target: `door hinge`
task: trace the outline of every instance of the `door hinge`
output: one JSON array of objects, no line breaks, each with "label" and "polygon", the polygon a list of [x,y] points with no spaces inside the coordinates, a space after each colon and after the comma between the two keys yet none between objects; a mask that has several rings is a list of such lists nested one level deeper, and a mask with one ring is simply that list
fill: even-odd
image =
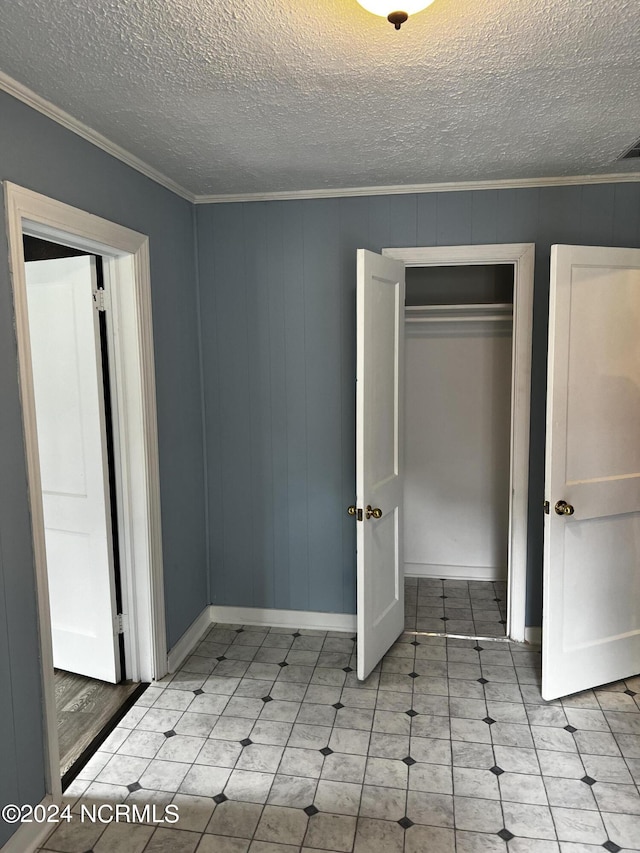
[{"label": "door hinge", "polygon": [[118,613],[115,618],[116,633],[119,635],[124,634],[128,627],[126,614]]},{"label": "door hinge", "polygon": [[549,501],[544,501],[543,505],[544,511],[544,513],[548,515],[550,511],[550,508]]},{"label": "door hinge", "polygon": [[106,307],[105,290],[102,288],[95,288],[93,292],[94,305],[99,312],[103,312],[106,311]]}]

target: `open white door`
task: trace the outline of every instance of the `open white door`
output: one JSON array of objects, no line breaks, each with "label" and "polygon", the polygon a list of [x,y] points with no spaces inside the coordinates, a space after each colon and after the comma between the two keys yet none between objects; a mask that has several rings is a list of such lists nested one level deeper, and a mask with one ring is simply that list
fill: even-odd
[{"label": "open white door", "polygon": [[83,256],[26,263],[27,297],[46,545],[54,667],[111,682],[120,681],[120,662],[117,636],[113,552],[108,486],[106,436],[98,313],[94,305],[96,274],[94,258]]},{"label": "open white door", "polygon": [[357,250],[357,365],[356,420],[356,474],[358,679],[365,679],[404,629],[404,608],[402,534],[402,430],[404,351],[403,347],[405,286],[404,264],[365,250]]},{"label": "open white door", "polygon": [[640,673],[640,250],[566,246],[552,246],[551,273],[545,492],[550,512],[545,517],[542,695],[548,700]]}]

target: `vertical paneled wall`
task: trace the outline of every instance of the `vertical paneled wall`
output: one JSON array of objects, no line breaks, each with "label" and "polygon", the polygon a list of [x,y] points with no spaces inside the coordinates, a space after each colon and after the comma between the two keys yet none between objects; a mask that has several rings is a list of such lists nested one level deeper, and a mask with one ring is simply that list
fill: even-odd
[{"label": "vertical paneled wall", "polygon": [[552,242],[640,247],[640,183],[617,184],[198,206],[198,227],[210,517],[212,601],[219,604],[351,612],[355,610],[355,530],[345,511],[354,498],[355,250],[361,246],[379,252],[383,247],[524,242],[536,243],[536,270],[533,356],[527,624],[540,624],[541,602],[542,519],[549,254]]}]

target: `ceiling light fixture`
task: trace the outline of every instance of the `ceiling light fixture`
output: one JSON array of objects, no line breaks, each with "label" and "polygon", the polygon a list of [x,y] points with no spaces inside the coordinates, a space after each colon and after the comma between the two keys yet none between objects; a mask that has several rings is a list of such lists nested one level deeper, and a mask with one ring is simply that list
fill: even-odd
[{"label": "ceiling light fixture", "polygon": [[396,30],[399,30],[402,24],[408,19],[409,15],[414,14],[421,11],[435,1],[432,0],[392,0],[356,0],[360,5],[368,11],[379,16],[386,17],[388,21],[394,25]]}]

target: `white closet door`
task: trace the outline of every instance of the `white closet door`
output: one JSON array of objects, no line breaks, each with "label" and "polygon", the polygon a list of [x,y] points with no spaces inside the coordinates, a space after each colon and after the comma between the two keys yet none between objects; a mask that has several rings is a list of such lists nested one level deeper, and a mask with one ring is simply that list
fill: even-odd
[{"label": "white closet door", "polygon": [[640,250],[566,246],[553,246],[551,260],[546,466],[546,494],[550,511],[545,517],[542,694],[548,700],[640,673]]},{"label": "white closet door", "polygon": [[358,679],[365,679],[404,629],[404,588],[402,518],[402,437],[404,341],[404,264],[365,250],[357,251],[357,380],[356,403],[356,506],[361,514],[357,521],[357,569]]}]

